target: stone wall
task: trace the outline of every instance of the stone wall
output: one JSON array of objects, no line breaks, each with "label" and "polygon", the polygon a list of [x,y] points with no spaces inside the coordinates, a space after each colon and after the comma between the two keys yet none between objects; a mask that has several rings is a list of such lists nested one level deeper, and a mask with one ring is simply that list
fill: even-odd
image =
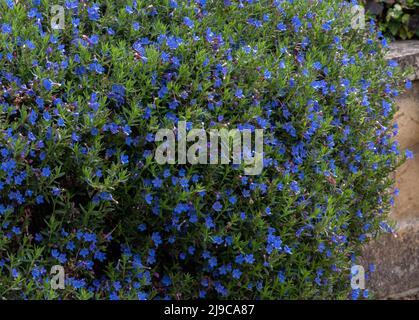
[{"label": "stone wall", "polygon": [[371,275],[367,285],[376,298],[386,299],[413,298],[419,298],[419,41],[405,41],[393,43],[389,58],[397,60],[402,67],[412,66],[414,70],[411,80],[413,80],[413,88],[398,100],[399,110],[395,119],[399,126],[399,133],[398,140],[402,149],[408,148],[414,152],[415,158],[406,162],[396,173],[396,185],[400,192],[391,216],[397,223],[397,232],[395,236],[387,235],[374,242],[366,247],[360,263],[365,266],[374,263],[376,270]]}]

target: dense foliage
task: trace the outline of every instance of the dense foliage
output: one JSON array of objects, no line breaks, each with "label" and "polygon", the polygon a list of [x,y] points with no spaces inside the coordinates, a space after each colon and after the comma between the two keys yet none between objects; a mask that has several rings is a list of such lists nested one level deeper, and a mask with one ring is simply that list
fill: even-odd
[{"label": "dense foliage", "polygon": [[383,31],[388,35],[396,38],[403,39],[419,38],[419,0],[363,0],[364,4],[366,4],[368,11],[377,21]]},{"label": "dense foliage", "polygon": [[[372,27],[364,30],[351,28],[351,9],[346,1],[269,0],[223,1],[137,0],[65,1],[65,29],[51,30],[50,0],[0,0],[0,118],[0,298],[67,299],[251,298],[276,299],[314,298],[343,299],[351,297],[350,269],[362,245],[382,232],[392,232],[386,220],[394,192],[390,175],[403,159],[394,138],[398,127],[390,122],[395,111],[394,99],[405,85],[396,64],[383,59],[388,44]],[[179,120],[187,120],[188,127],[264,129],[264,170],[259,176],[244,176],[242,167],[227,165],[158,165],[153,157],[157,128],[176,129]],[[62,264],[66,273],[66,289],[53,290],[50,286],[50,268]],[[368,292],[353,291],[352,298],[367,296]]]}]

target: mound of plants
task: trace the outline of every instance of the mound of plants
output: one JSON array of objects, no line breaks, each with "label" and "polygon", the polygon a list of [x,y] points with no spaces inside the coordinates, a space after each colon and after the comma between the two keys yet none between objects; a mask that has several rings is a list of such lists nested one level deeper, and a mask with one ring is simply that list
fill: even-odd
[{"label": "mound of plants", "polygon": [[[387,42],[373,25],[361,30],[351,24],[353,3],[333,0],[314,1],[300,0],[214,0],[96,1],[66,0],[59,8],[45,0],[1,0],[0,5],[0,297],[4,299],[188,299],[205,298],[256,299],[340,299],[368,297],[368,291],[351,290],[350,269],[365,242],[392,230],[387,217],[395,195],[391,174],[405,158],[394,139],[398,127],[391,121],[396,110],[395,99],[407,85],[396,63],[385,60]],[[255,175],[246,175],[243,164],[159,164],[155,158],[157,130],[166,129],[177,135],[181,121],[188,132],[194,128],[218,129],[263,130],[263,170]],[[50,272],[62,268],[66,281],[56,289]]]}]

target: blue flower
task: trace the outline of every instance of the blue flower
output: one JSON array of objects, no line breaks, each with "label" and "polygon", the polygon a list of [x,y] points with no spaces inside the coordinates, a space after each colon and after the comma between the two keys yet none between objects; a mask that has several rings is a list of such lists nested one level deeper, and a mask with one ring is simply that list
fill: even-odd
[{"label": "blue flower", "polygon": [[237,279],[241,279],[240,278],[242,274],[242,272],[238,269],[234,269],[232,272],[232,274],[233,278]]},{"label": "blue flower", "polygon": [[6,0],[6,3],[9,9],[13,9],[14,7],[14,0]]},{"label": "blue flower", "polygon": [[413,81],[407,80],[405,86],[406,89],[408,90],[412,89],[412,82]]},{"label": "blue flower", "polygon": [[286,279],[285,275],[283,271],[279,271],[277,276],[280,283],[284,283]]},{"label": "blue flower", "polygon": [[146,224],[145,223],[141,223],[143,224],[138,225],[137,229],[141,232],[145,231],[147,228]]},{"label": "blue flower", "polygon": [[146,204],[151,204],[152,200],[153,200],[153,196],[151,194],[147,194],[145,197],[146,202],[148,203]]},{"label": "blue flower", "polygon": [[300,189],[298,183],[296,181],[292,181],[290,184],[290,187],[291,191],[296,192],[294,193],[299,193],[300,191]]},{"label": "blue flower", "polygon": [[148,294],[144,292],[138,292],[137,294],[138,300],[147,300],[148,298]]},{"label": "blue flower", "polygon": [[271,72],[267,69],[265,69],[264,72],[264,78],[268,80],[272,78],[272,72]]},{"label": "blue flower", "polygon": [[106,258],[106,254],[98,250],[98,251],[95,252],[94,257],[96,259],[99,261],[103,262]]},{"label": "blue flower", "polygon": [[51,91],[53,83],[50,79],[43,79],[42,82],[42,84],[45,90],[50,91]]},{"label": "blue flower", "polygon": [[9,24],[3,23],[1,28],[1,32],[4,34],[8,34],[12,33],[12,28]]},{"label": "blue flower", "polygon": [[215,227],[215,225],[212,218],[209,216],[207,217],[205,217],[205,224],[207,229],[211,229]]},{"label": "blue flower", "polygon": [[215,257],[211,257],[208,262],[209,267],[212,268],[216,267],[218,263],[217,260],[217,258]]},{"label": "blue flower", "polygon": [[42,195],[38,195],[35,200],[37,204],[41,204],[44,203],[44,197]]},{"label": "blue flower", "polygon": [[18,278],[19,277],[19,273],[14,267],[12,270],[12,275],[14,279]]},{"label": "blue flower", "polygon": [[331,29],[331,27],[332,21],[328,21],[322,25],[322,29],[325,31],[330,31]]},{"label": "blue flower", "polygon": [[213,204],[212,208],[216,211],[219,212],[221,211],[223,207],[221,203],[218,201],[217,201]]},{"label": "blue flower", "polygon": [[72,279],[70,282],[73,287],[73,288],[78,289],[84,288],[86,285],[86,281],[84,279],[78,280],[80,279]]},{"label": "blue flower", "polygon": [[14,226],[13,228],[12,226],[12,232],[16,235],[22,234],[21,233],[21,229],[18,227]]},{"label": "blue flower", "polygon": [[245,97],[243,94],[243,90],[241,89],[237,89],[235,93],[235,96],[239,99],[241,99]]},{"label": "blue flower", "polygon": [[295,32],[298,32],[302,25],[300,18],[298,16],[294,16],[292,19],[292,22],[294,29]]},{"label": "blue flower", "polygon": [[60,117],[57,121],[57,125],[60,127],[64,127],[65,125],[65,123],[63,119],[61,118]]},{"label": "blue flower", "polygon": [[408,149],[406,149],[405,154],[407,159],[413,159],[414,157],[414,156],[413,152]]},{"label": "blue flower", "polygon": [[360,294],[360,290],[358,289],[354,289],[356,290],[352,290],[352,292],[351,296],[352,300],[358,300]]},{"label": "blue flower", "polygon": [[113,291],[110,295],[110,300],[119,300],[119,296],[118,296],[117,292]]},{"label": "blue flower", "polygon": [[170,49],[175,50],[183,43],[182,39],[172,36],[167,39],[167,44]]},{"label": "blue flower", "polygon": [[194,24],[193,20],[192,20],[188,17],[184,17],[183,21],[186,26],[191,29],[194,27]]},{"label": "blue flower", "polygon": [[292,252],[291,248],[286,245],[285,245],[283,249],[285,253],[290,254],[292,254]]},{"label": "blue flower", "polygon": [[159,232],[153,232],[152,236],[151,237],[151,238],[157,248],[161,243],[162,245],[162,242],[161,237]]},{"label": "blue flower", "polygon": [[287,26],[283,23],[278,23],[277,25],[277,29],[282,32],[287,30]]},{"label": "blue flower", "polygon": [[44,167],[41,172],[41,175],[44,177],[49,177],[51,173],[51,171],[49,167]]},{"label": "blue flower", "polygon": [[71,251],[73,251],[75,248],[75,244],[71,241],[69,241],[66,246],[67,249]]},{"label": "blue flower", "polygon": [[248,254],[244,256],[244,261],[249,264],[253,264],[255,260],[253,254]]},{"label": "blue flower", "polygon": [[171,285],[172,284],[172,280],[171,279],[168,275],[164,275],[161,281],[164,286],[167,287]]},{"label": "blue flower", "polygon": [[224,241],[222,237],[218,236],[214,236],[213,238],[213,242],[218,245],[221,245]]},{"label": "blue flower", "polygon": [[86,257],[89,253],[89,251],[85,248],[84,248],[80,250],[79,255],[83,257]]},{"label": "blue flower", "polygon": [[127,164],[129,163],[129,159],[128,155],[121,154],[123,155],[120,156],[120,160],[123,165]]},{"label": "blue flower", "polygon": [[44,111],[43,114],[43,118],[45,121],[49,121],[53,118],[52,117],[48,111]]},{"label": "blue flower", "polygon": [[67,0],[65,3],[65,5],[66,9],[71,10],[77,9],[78,5],[78,0],[70,1],[72,0]]},{"label": "blue flower", "polygon": [[99,12],[99,5],[97,4],[93,4],[92,6],[87,9],[88,13],[88,16],[91,21],[95,21],[99,20],[100,17]]}]

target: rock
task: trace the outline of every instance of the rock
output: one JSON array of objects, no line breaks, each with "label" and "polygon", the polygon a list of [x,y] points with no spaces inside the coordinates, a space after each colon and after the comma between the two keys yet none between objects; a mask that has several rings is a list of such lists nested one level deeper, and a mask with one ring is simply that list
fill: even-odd
[{"label": "rock", "polygon": [[397,233],[397,237],[390,235],[384,236],[367,246],[359,262],[366,270],[370,263],[375,264],[375,271],[370,274],[370,278],[367,282],[367,286],[376,298],[393,298],[398,299],[413,296],[419,291],[419,225],[404,228]]},{"label": "rock", "polygon": [[[366,271],[371,263],[377,267],[375,272],[371,274],[367,286],[376,298],[397,299],[416,299],[419,295],[419,81],[414,81],[412,89],[398,99],[399,110],[394,119],[399,124],[399,134],[397,139],[403,152],[408,147],[415,155],[415,159],[407,161],[404,165],[399,168],[395,174],[396,186],[400,191],[400,195],[396,198],[395,205],[390,216],[397,225],[396,232],[398,236],[386,235],[374,241],[364,248],[363,254],[358,263],[362,265]],[[414,73],[411,80],[419,80],[419,41],[402,41],[391,44],[391,51],[387,58],[397,60],[402,68],[413,67]]]},{"label": "rock", "polygon": [[396,171],[396,187],[399,189],[400,193],[396,198],[394,210],[391,214],[391,218],[395,220],[400,228],[407,226],[411,223],[419,223],[419,193],[418,195],[419,187],[419,155],[418,151],[419,147],[412,148],[415,155],[414,159],[409,160]]},{"label": "rock", "polygon": [[374,0],[367,0],[366,5],[366,10],[373,15],[380,15],[382,14],[384,9],[384,5],[381,3],[379,3]]},{"label": "rock", "polygon": [[397,139],[402,149],[411,148],[419,144],[419,82],[414,81],[412,89],[398,99],[398,104],[399,110],[395,116],[395,121],[399,127],[399,133]]},{"label": "rock", "polygon": [[397,41],[391,44],[390,45],[390,51],[386,58],[390,59],[395,60],[399,63],[402,68],[413,67],[414,71],[413,75],[409,76],[411,80],[419,80],[419,40],[407,40],[405,41]]}]

